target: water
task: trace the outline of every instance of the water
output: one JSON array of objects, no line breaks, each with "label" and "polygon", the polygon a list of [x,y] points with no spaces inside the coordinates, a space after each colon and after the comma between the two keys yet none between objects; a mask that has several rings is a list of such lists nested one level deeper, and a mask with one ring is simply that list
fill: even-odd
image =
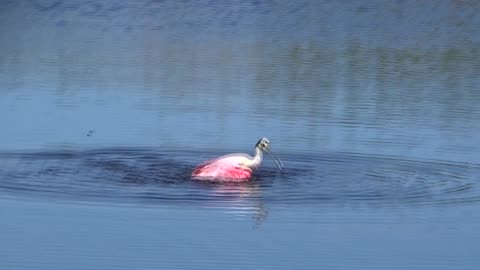
[{"label": "water", "polygon": [[[0,269],[427,269],[476,269],[479,261],[477,244],[479,240],[480,114],[480,60],[479,5],[471,1],[401,2],[265,1],[128,1],[3,1],[0,6],[0,221]],[[205,183],[192,180],[189,175],[197,163],[230,152],[253,152],[254,143],[262,136],[270,138],[273,151],[283,159],[286,169],[280,173],[268,156],[250,183],[234,184]]]},{"label": "water", "polygon": [[290,155],[284,159],[289,167],[280,172],[271,164],[264,166],[249,183],[204,183],[192,180],[190,176],[193,167],[205,156],[217,156],[222,153],[203,151],[164,151],[148,149],[114,149],[79,151],[57,151],[1,155],[3,179],[0,188],[1,194],[5,196],[20,196],[30,198],[34,197],[115,204],[166,205],[190,204],[211,207],[224,206],[236,201],[242,204],[266,204],[276,206],[323,206],[340,204],[350,206],[367,205],[373,207],[391,207],[474,203],[480,200],[480,191],[475,187],[480,170],[480,165],[460,163],[432,162],[343,153],[326,153],[322,155]]}]

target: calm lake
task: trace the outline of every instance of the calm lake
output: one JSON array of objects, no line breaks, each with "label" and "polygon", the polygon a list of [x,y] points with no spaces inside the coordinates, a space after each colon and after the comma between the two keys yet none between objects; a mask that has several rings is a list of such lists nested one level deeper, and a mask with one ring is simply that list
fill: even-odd
[{"label": "calm lake", "polygon": [[[480,259],[480,5],[478,1],[189,1],[3,0],[0,6],[0,269],[340,269],[478,269]],[[205,160],[233,152],[253,153],[255,144],[260,137],[269,137],[273,152],[283,160],[286,168],[280,172],[268,155],[250,182],[237,184],[207,183],[190,179],[192,168]]]}]

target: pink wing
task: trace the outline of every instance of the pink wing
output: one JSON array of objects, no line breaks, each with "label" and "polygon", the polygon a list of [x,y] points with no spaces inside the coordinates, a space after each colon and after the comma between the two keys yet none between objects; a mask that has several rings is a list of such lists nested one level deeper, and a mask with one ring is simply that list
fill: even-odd
[{"label": "pink wing", "polygon": [[210,171],[219,165],[217,165],[214,163],[218,160],[216,159],[211,159],[213,160],[209,160],[203,163],[198,166],[193,170],[192,175],[198,175]]},{"label": "pink wing", "polygon": [[251,177],[252,171],[238,166],[238,162],[235,158],[231,157],[225,157],[208,161],[196,167],[192,173],[193,177],[211,178],[230,179],[238,179],[243,181]]}]

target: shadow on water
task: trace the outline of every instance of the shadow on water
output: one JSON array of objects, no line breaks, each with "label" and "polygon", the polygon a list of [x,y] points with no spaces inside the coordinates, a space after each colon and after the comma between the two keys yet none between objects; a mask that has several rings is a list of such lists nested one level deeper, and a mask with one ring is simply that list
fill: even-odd
[{"label": "shadow on water", "polygon": [[222,154],[216,151],[203,152],[134,148],[113,148],[84,151],[58,151],[27,153],[4,153],[0,155],[0,195],[5,196],[67,200],[98,203],[154,205],[173,204],[192,204],[230,209],[239,213],[256,213],[260,216],[267,214],[266,205],[289,205],[293,204],[316,205],[326,204],[376,207],[411,206],[466,203],[474,203],[480,201],[480,192],[477,185],[480,166],[471,164],[412,160],[345,153],[326,153],[314,155],[282,155],[287,168],[281,172],[277,171],[272,161],[267,159],[249,183],[216,183],[196,181],[190,178],[191,170],[199,161]]}]

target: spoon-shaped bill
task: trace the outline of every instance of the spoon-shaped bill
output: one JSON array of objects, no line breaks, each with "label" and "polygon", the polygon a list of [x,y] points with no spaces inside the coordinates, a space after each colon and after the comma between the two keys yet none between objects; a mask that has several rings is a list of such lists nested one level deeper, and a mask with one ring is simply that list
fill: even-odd
[{"label": "spoon-shaped bill", "polygon": [[283,170],[284,169],[284,165],[282,161],[281,161],[279,157],[272,153],[271,152],[273,159],[273,160],[278,168],[279,170]]}]

